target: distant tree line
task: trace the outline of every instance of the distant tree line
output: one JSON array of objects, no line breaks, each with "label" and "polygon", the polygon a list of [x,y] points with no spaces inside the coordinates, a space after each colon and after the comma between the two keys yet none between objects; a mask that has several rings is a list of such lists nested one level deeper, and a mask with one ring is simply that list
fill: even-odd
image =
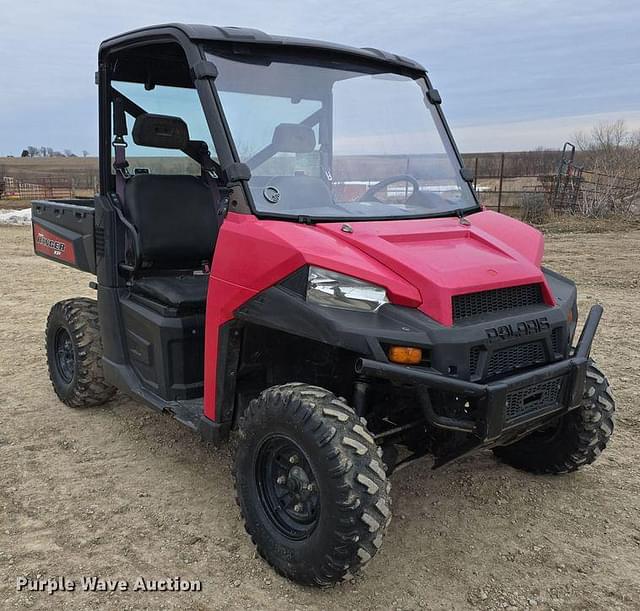
[{"label": "distant tree line", "polygon": [[[530,151],[508,152],[504,153],[504,161],[503,176],[508,177],[537,177],[543,175],[556,174],[560,157],[560,151],[551,149],[537,149]],[[499,176],[503,153],[497,152],[495,153],[467,153],[462,155],[465,165],[474,171],[477,160],[477,174],[479,178],[495,178]]]},{"label": "distant tree line", "polygon": [[[65,149],[62,151],[55,150],[51,147],[39,146],[41,147],[32,146],[28,146],[21,152],[21,157],[78,157],[71,149]],[[89,154],[89,152],[85,150],[82,151],[82,156],[86,158]]]},{"label": "distant tree line", "polygon": [[603,122],[596,125],[588,132],[579,132],[574,135],[574,140],[578,150],[578,160],[588,168],[611,174],[616,173],[630,179],[640,179],[640,129],[633,130],[622,120],[611,122]]}]

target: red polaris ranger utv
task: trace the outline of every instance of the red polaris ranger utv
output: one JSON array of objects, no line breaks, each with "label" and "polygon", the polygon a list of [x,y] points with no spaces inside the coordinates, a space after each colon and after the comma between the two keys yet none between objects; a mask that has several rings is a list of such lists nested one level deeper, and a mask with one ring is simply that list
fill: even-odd
[{"label": "red polaris ranger utv", "polygon": [[256,30],[173,24],[145,28],[109,39],[100,46],[97,80],[99,90],[100,194],[93,200],[37,201],[32,204],[35,253],[96,275],[97,301],[73,298],[53,305],[45,331],[49,371],[56,394],[71,407],[94,406],[108,401],[118,389],[219,442],[238,431],[234,472],[238,503],[248,531],[261,554],[282,574],[302,584],[327,585],[348,577],[375,556],[391,519],[390,472],[428,454],[437,468],[467,453],[490,447],[507,464],[536,473],[567,473],[595,460],[612,435],[614,404],[606,378],[588,357],[603,308],[593,305],[576,344],[576,285],[542,266],[543,237],[532,227],[479,206],[443,115],[440,96],[419,64],[395,54],[302,39],[271,36]]}]

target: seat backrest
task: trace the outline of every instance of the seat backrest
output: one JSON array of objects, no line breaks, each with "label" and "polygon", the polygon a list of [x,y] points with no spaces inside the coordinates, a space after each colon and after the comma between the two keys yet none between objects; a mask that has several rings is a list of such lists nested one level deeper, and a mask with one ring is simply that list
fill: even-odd
[{"label": "seat backrest", "polygon": [[138,231],[140,240],[142,261],[145,266],[163,269],[196,268],[204,261],[211,262],[218,231],[218,219],[211,190],[203,180],[195,176],[138,174],[128,178],[125,190],[125,214]]}]

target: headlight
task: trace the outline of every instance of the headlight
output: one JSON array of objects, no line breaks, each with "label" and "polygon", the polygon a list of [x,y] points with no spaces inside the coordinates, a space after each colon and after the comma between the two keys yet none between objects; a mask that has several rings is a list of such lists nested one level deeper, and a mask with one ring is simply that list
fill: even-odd
[{"label": "headlight", "polygon": [[388,302],[386,291],[383,287],[371,284],[353,277],[317,267],[311,266],[309,270],[306,297],[308,301],[320,305],[345,309],[363,311],[375,311],[382,305]]}]

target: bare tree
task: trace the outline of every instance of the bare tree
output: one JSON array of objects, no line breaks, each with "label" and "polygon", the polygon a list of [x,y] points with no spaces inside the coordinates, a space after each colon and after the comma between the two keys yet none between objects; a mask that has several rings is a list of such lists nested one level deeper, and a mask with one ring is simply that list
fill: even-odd
[{"label": "bare tree", "polygon": [[582,188],[578,204],[582,213],[591,216],[603,216],[611,212],[625,213],[637,208],[640,204],[640,131],[631,131],[623,120],[613,122],[606,122],[595,125],[589,133],[582,132],[575,135],[575,141],[580,152],[580,160],[586,169],[585,175],[589,188]]}]

